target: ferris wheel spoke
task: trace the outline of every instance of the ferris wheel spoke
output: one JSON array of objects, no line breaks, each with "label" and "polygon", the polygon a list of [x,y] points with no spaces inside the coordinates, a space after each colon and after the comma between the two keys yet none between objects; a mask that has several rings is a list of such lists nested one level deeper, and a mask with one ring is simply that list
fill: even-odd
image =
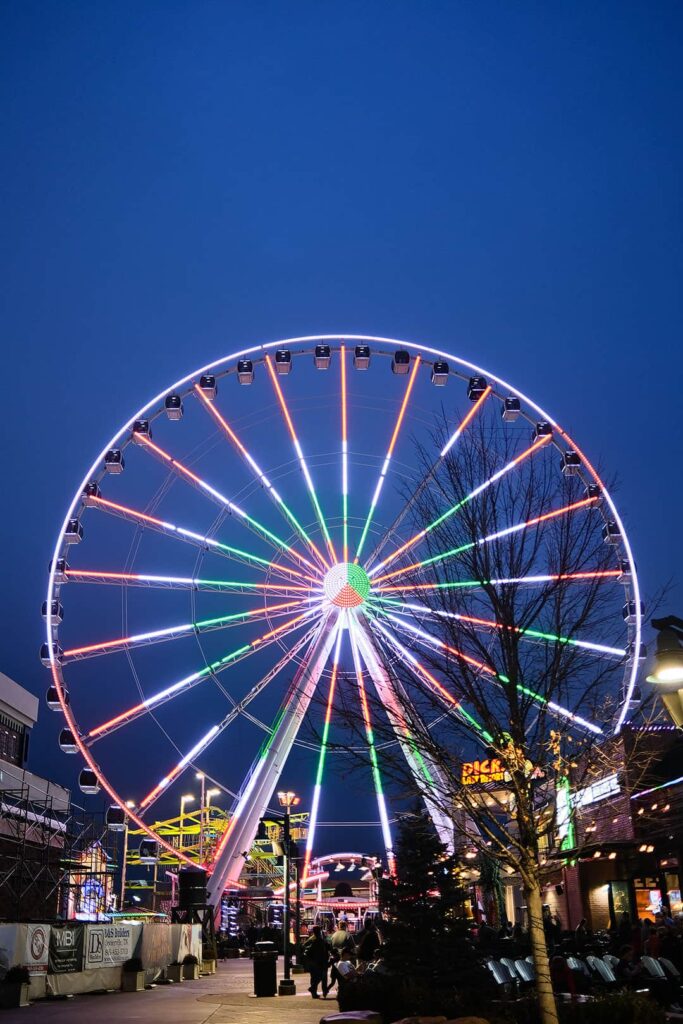
[{"label": "ferris wheel spoke", "polygon": [[[460,650],[391,613],[387,613],[386,617],[405,632],[417,638],[418,642],[431,648],[443,651],[466,663],[488,677],[493,681],[506,686],[510,684],[509,678],[484,663]],[[519,693],[551,711],[556,717],[560,717],[570,721],[595,735],[602,735],[602,729],[554,701],[550,701],[541,694],[519,683],[515,687]]]},{"label": "ferris wheel spoke", "polygon": [[230,512],[249,529],[258,535],[277,550],[284,553],[297,564],[301,562],[314,572],[318,572],[316,565],[272,531],[267,528],[244,510],[158,445],[145,435],[136,435],[136,440],[143,448],[157,457],[180,477],[188,481],[202,493],[207,495],[216,503]]},{"label": "ferris wheel spoke", "polygon": [[314,616],[320,612],[319,607],[293,617],[293,618],[260,636],[255,640],[244,644],[217,660],[147,698],[87,732],[86,739],[89,745],[97,741],[173,699],[209,677],[216,676],[226,669],[299,629]]},{"label": "ferris wheel spoke", "polygon": [[595,497],[588,497],[570,504],[497,531],[486,536],[451,549],[410,565],[375,578],[374,583],[379,584],[420,570],[494,541],[525,530],[584,508],[594,506],[599,499]]},{"label": "ferris wheel spoke", "polygon": [[289,613],[292,609],[301,607],[308,603],[305,599],[297,599],[253,610],[175,625],[162,629],[135,634],[97,643],[67,649],[63,651],[64,662],[86,659],[161,642],[169,641],[197,634],[239,626],[249,621],[258,621],[263,618],[272,619],[280,618]]},{"label": "ferris wheel spoke", "polygon": [[393,453],[402,425],[422,358],[418,354],[414,360],[411,374],[409,378],[394,428],[366,518],[354,560],[355,564],[359,561],[383,486],[391,461]]},{"label": "ferris wheel spoke", "polygon": [[392,608],[413,612],[417,615],[433,618],[443,618],[462,622],[477,628],[495,630],[508,630],[518,633],[522,638],[537,642],[543,642],[574,646],[599,654],[613,656],[622,660],[627,654],[625,649],[577,639],[539,630],[511,626],[490,620],[439,609],[433,609],[426,605],[389,598],[380,597],[372,600],[372,604],[386,605]]},{"label": "ferris wheel spoke", "polygon": [[273,594],[279,596],[294,594],[311,594],[311,587],[293,583],[255,583],[249,582],[162,575],[65,568],[64,573],[66,582],[93,584],[136,586],[169,589],[189,589],[201,591],[233,592],[246,595],[259,596],[265,594]]},{"label": "ferris wheel spoke", "polygon": [[621,570],[601,570],[558,574],[541,574],[518,577],[496,578],[485,580],[468,580],[439,583],[431,582],[384,586],[377,587],[377,592],[381,594],[397,592],[402,594],[422,591],[479,588],[486,586],[501,586],[523,584],[534,585],[563,580],[576,582],[599,579],[607,581],[614,581],[621,576]]},{"label": "ferris wheel spoke", "polygon": [[208,748],[288,664],[305,645],[311,641],[315,632],[315,628],[303,636],[255,685],[231,710],[220,722],[213,726],[193,749],[182,758],[140,803],[140,810],[147,811],[167,789],[169,785],[180,777],[186,768],[192,766],[192,761]]},{"label": "ferris wheel spoke", "polygon": [[377,618],[370,621],[371,627],[379,632],[387,644],[402,661],[407,664],[413,675],[451,711],[455,713],[467,726],[471,727],[476,738],[483,742],[489,743],[493,742],[493,737],[463,706],[461,701],[451,694],[427,668],[418,660],[416,656],[397,639]]},{"label": "ferris wheel spoke", "polygon": [[287,521],[297,532],[323,567],[328,568],[326,560],[313,540],[291,510],[233,429],[200,387],[196,383],[195,390],[207,410],[239,452],[242,457]]},{"label": "ferris wheel spoke", "polygon": [[86,500],[86,504],[128,521],[138,523],[179,540],[203,548],[207,548],[218,555],[256,568],[264,572],[271,572],[281,576],[294,577],[312,581],[312,577],[293,567],[266,559],[244,550],[221,542],[210,536],[204,535],[141,511],[101,497],[89,496]]},{"label": "ferris wheel spoke", "polygon": [[[314,487],[311,475],[299,440],[275,369],[269,354],[265,354],[265,361],[270,377],[302,471],[313,507],[324,536],[333,565],[337,562],[337,557],[329,531],[321,509],[318,497]],[[327,569],[331,568],[325,559],[324,564]]]},{"label": "ferris wheel spoke", "polygon": [[[366,566],[371,565],[394,533],[399,527],[421,494],[435,476],[445,456],[481,409],[492,390],[488,385],[463,418],[436,460],[422,479],[389,528],[383,535],[366,562]],[[382,562],[379,567],[386,563]]]},{"label": "ferris wheel spoke", "polygon": [[526,459],[541,449],[550,442],[552,435],[543,435],[531,445],[458,502],[452,506],[403,544],[397,548],[385,559],[374,566],[368,573],[371,578],[411,548],[462,508],[513,469],[517,467]]},{"label": "ferris wheel spoke", "polygon": [[328,746],[329,732],[339,667],[341,644],[343,634],[342,623],[346,613],[342,612],[338,618],[336,626],[333,661],[324,722],[310,813],[302,880],[305,885],[309,872],[317,825],[325,762]]},{"label": "ferris wheel spoke", "polygon": [[363,673],[358,647],[358,643],[355,630],[351,624],[349,631],[355,675],[358,688],[373,780],[377,801],[385,848],[391,874],[395,873],[395,862],[392,837],[379,765]]},{"label": "ferris wheel spoke", "polygon": [[342,343],[340,349],[341,395],[341,433],[342,503],[343,539],[343,560],[346,565],[349,559],[348,528],[348,491],[349,487],[348,470],[348,428],[346,346]]},{"label": "ferris wheel spoke", "polygon": [[407,713],[413,723],[420,721],[420,735],[424,734],[425,726],[399,681],[392,678],[382,658],[373,635],[355,616],[353,626],[361,655],[374,684],[379,700],[386,712],[392,729],[397,739],[439,838],[448,851],[453,853],[453,838],[452,815],[443,809],[443,794],[448,792],[447,780],[441,768],[427,752],[422,750],[407,720]]},{"label": "ferris wheel spoke", "polygon": [[301,662],[273,725],[270,736],[254,762],[232,810],[230,823],[216,850],[213,873],[209,883],[209,902],[218,899],[229,881],[238,878],[243,865],[242,851],[250,849],[258,827],[258,822],[265,812],[288,755],[313,696],[332,649],[337,618],[328,613],[323,617],[305,657]]}]

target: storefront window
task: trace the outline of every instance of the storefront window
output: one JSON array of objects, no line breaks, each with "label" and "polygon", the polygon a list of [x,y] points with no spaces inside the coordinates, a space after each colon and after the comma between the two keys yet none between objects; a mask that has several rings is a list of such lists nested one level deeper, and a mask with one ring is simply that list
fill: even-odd
[{"label": "storefront window", "polygon": [[615,923],[618,923],[624,913],[630,917],[632,912],[628,881],[614,881],[610,883],[611,889],[612,906]]},{"label": "storefront window", "polygon": [[683,913],[683,903],[681,896],[680,877],[678,873],[668,872],[665,875],[665,886],[670,912],[672,916]]},{"label": "storefront window", "polygon": [[651,889],[636,888],[636,907],[637,917],[641,920],[647,918],[654,922],[656,914],[660,912],[662,908],[662,895],[661,890],[655,888]]}]

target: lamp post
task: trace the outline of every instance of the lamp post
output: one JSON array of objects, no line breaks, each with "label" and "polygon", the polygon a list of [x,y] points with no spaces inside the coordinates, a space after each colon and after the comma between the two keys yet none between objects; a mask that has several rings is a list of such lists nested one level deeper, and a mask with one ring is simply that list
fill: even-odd
[{"label": "lamp post", "polygon": [[206,794],[206,779],[204,773],[198,771],[194,777],[201,782],[199,825],[199,860],[200,866],[204,861],[204,821]]},{"label": "lamp post", "polygon": [[295,949],[297,967],[301,968],[302,963],[301,958],[301,858],[298,852],[294,855],[295,881],[296,886],[295,891]]},{"label": "lamp post", "polygon": [[283,927],[284,937],[284,978],[279,982],[278,995],[296,995],[296,986],[291,977],[291,956],[289,939],[290,923],[290,868],[291,852],[290,819],[291,808],[299,805],[300,799],[293,791],[282,791],[277,793],[279,802],[284,811],[283,845],[284,907]]},{"label": "lamp post", "polygon": [[184,833],[185,807],[186,803],[194,801],[195,797],[191,794],[181,795],[180,806],[179,833],[179,851],[182,852],[184,848]]},{"label": "lamp post", "polygon": [[683,619],[676,616],[668,616],[660,619],[653,619],[651,624],[658,631],[654,661],[654,670],[647,680],[656,687],[669,714],[676,726],[683,727]]}]

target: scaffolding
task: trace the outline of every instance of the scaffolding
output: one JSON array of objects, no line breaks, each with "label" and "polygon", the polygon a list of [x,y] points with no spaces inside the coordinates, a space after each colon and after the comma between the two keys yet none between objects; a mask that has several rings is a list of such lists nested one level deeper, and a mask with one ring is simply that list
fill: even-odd
[{"label": "scaffolding", "polygon": [[92,814],[77,805],[49,793],[37,794],[34,786],[26,784],[0,792],[0,919],[10,921],[70,919],[101,919],[113,906],[113,877],[118,868],[114,836],[107,828],[104,812]]}]

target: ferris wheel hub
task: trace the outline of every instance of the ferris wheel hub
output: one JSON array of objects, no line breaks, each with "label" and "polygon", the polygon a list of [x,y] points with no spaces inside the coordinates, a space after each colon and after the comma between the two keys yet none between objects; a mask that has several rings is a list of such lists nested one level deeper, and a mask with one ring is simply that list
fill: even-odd
[{"label": "ferris wheel hub", "polygon": [[362,606],[370,593],[370,581],[368,575],[359,564],[343,562],[335,565],[326,573],[323,583],[323,588],[326,598],[335,606],[341,608],[356,608]]}]

